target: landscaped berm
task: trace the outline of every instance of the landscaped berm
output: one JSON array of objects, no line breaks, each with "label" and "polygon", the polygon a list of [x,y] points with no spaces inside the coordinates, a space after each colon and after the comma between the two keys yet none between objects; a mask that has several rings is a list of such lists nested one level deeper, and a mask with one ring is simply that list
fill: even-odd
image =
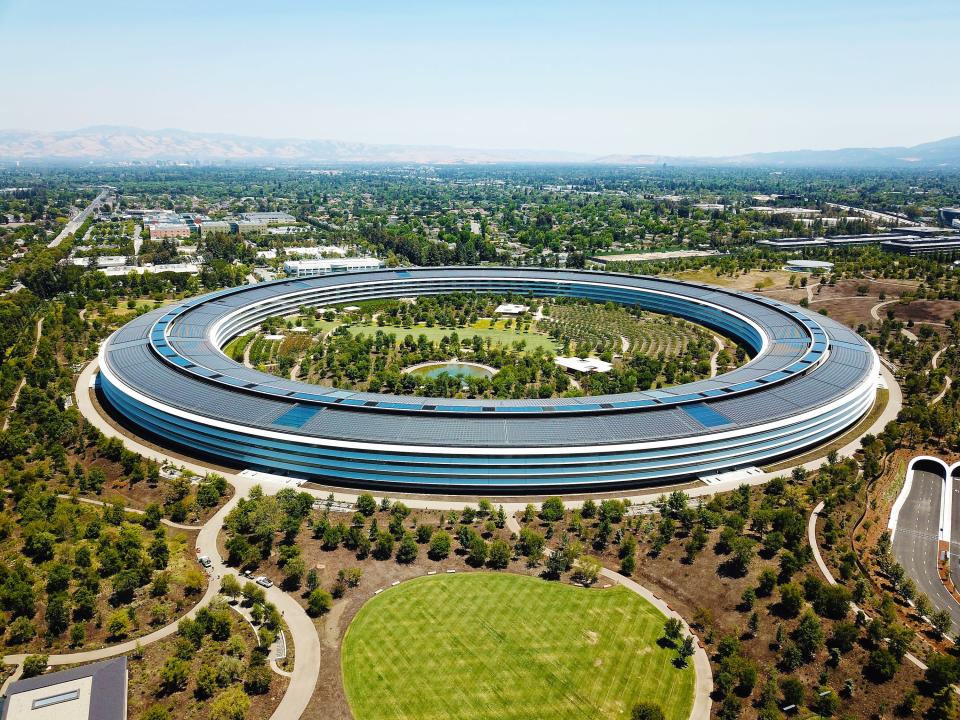
[{"label": "landscaped berm", "polygon": [[422,577],[393,587],[368,602],[355,617],[344,640],[342,658],[345,689],[355,720],[438,719],[503,720],[628,718],[635,702],[658,702],[668,720],[687,720],[692,706],[694,682],[693,666],[680,669],[675,665],[676,651],[658,645],[666,618],[646,601],[625,588],[585,589],[518,575],[482,573]]}]

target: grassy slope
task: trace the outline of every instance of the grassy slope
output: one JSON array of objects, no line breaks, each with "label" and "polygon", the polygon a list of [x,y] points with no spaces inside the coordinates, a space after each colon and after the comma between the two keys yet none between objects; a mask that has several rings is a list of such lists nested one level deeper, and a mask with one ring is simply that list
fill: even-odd
[{"label": "grassy slope", "polygon": [[632,705],[641,699],[661,703],[668,720],[687,719],[692,705],[694,674],[691,666],[681,670],[672,665],[676,652],[656,645],[665,618],[643,599],[625,589],[589,590],[511,574],[472,573],[420,578],[391,589],[367,603],[356,616],[345,639],[342,656],[345,689],[356,720],[457,718],[461,720],[488,718],[527,720],[534,718],[627,718]]}]

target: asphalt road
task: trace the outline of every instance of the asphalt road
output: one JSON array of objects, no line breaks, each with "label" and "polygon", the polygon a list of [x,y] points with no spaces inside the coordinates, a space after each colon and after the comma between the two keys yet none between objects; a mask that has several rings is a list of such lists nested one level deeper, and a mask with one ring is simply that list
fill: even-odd
[{"label": "asphalt road", "polygon": [[111,189],[103,189],[89,205],[74,217],[48,245],[49,248],[57,247],[70,233],[75,233],[95,209],[99,208],[103,201],[114,191]]},{"label": "asphalt road", "polygon": [[[960,627],[960,605],[947,591],[940,579],[937,570],[937,562],[939,535],[939,522],[941,509],[942,477],[930,471],[915,470],[911,490],[899,514],[893,545],[893,553],[896,559],[904,568],[908,576],[914,579],[919,592],[926,594],[935,608],[948,610],[953,618],[955,629]],[[957,508],[957,496],[954,496],[953,519],[953,536],[960,532],[960,513]]]}]

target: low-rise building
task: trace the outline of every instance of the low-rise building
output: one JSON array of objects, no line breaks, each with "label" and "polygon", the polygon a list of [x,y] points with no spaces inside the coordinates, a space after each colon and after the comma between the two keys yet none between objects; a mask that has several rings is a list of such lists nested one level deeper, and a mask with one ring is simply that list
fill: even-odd
[{"label": "low-rise building", "polygon": [[515,316],[520,315],[529,310],[529,306],[520,304],[509,303],[499,304],[494,313],[501,315],[511,315]]},{"label": "low-rise building", "polygon": [[157,223],[148,225],[149,229],[150,239],[161,239],[190,237],[191,233],[191,227],[184,223]]},{"label": "low-rise building", "polygon": [[884,251],[913,256],[937,256],[947,258],[952,258],[960,256],[960,236],[925,237],[906,237],[895,240],[889,240],[881,243],[881,247]]},{"label": "low-rise building", "polygon": [[832,262],[816,260],[798,259],[788,261],[784,269],[793,272],[804,272],[819,273],[832,272],[834,265]]},{"label": "low-rise building", "polygon": [[592,373],[596,372],[605,373],[610,371],[613,367],[611,363],[595,358],[585,358],[559,356],[554,359],[555,364],[566,369],[579,373]]},{"label": "low-rise building", "polygon": [[126,655],[116,658],[17,681],[9,686],[2,711],[2,720],[127,720],[128,673]]},{"label": "low-rise building", "polygon": [[264,224],[277,224],[296,223],[296,218],[288,213],[284,212],[244,212],[239,216],[245,220],[257,222]]},{"label": "low-rise building", "polygon": [[383,261],[373,258],[354,257],[352,258],[337,258],[306,260],[291,260],[284,263],[283,269],[288,276],[299,277],[307,277],[337,273],[362,271],[379,269],[384,266]]},{"label": "low-rise building", "polygon": [[226,234],[232,232],[232,226],[230,222],[221,220],[210,220],[199,223],[199,232],[201,237],[205,237],[212,233],[217,233]]},{"label": "low-rise building", "polygon": [[98,257],[75,257],[71,258],[71,263],[76,266],[87,267],[94,267],[100,269],[114,267],[121,267],[127,264],[127,256],[100,256]]}]

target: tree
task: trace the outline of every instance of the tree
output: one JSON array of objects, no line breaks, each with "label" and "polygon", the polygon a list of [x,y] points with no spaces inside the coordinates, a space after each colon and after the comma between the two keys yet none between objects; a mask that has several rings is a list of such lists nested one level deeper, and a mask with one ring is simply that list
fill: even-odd
[{"label": "tree", "polygon": [[112,639],[123,639],[128,635],[131,629],[131,624],[129,614],[124,610],[118,610],[111,615],[107,625],[108,636]]},{"label": "tree", "polygon": [[269,689],[272,676],[272,672],[268,666],[264,665],[252,666],[247,669],[244,678],[244,690],[249,694],[254,695],[267,693]]},{"label": "tree", "polygon": [[683,627],[682,622],[678,617],[670,617],[664,622],[663,635],[671,644],[675,644],[681,637]]},{"label": "tree", "polygon": [[416,560],[419,552],[419,547],[417,543],[416,538],[411,532],[406,532],[400,542],[396,555],[396,562],[404,564],[409,564]]},{"label": "tree", "polygon": [[685,667],[689,658],[693,656],[695,649],[694,638],[690,635],[686,635],[683,640],[678,650],[678,658],[682,667]]},{"label": "tree", "polygon": [[542,503],[541,508],[540,517],[546,522],[556,522],[563,518],[565,510],[561,497],[550,497]]},{"label": "tree", "polygon": [[779,605],[783,614],[788,617],[796,617],[802,608],[804,603],[804,593],[801,587],[792,583],[784,584],[780,589],[780,601]]},{"label": "tree", "polygon": [[160,705],[151,705],[144,713],[141,717],[141,720],[170,720],[170,714],[167,708]]},{"label": "tree", "polygon": [[22,669],[22,678],[29,678],[37,676],[41,674],[46,670],[48,662],[48,655],[42,654],[31,654],[24,658]]},{"label": "tree", "polygon": [[631,713],[631,720],[664,720],[665,716],[661,707],[655,703],[645,702],[641,702],[635,705]]},{"label": "tree", "polygon": [[542,560],[546,543],[543,535],[529,528],[523,527],[520,532],[517,545],[519,552],[523,555],[528,558],[528,563],[532,566],[537,564]]},{"label": "tree", "polygon": [[49,636],[55,637],[60,635],[68,628],[70,616],[68,607],[64,595],[58,594],[49,598],[45,612],[45,621],[47,625],[47,632]]},{"label": "tree", "polygon": [[430,540],[429,551],[429,557],[434,560],[441,560],[448,557],[451,549],[451,539],[449,534],[443,530],[439,530],[434,532]]},{"label": "tree", "polygon": [[217,688],[217,674],[215,669],[207,664],[201,666],[197,674],[194,695],[199,699],[205,699],[211,697],[215,692]]},{"label": "tree", "polygon": [[468,562],[476,567],[483,565],[486,560],[488,551],[487,544],[480,535],[475,535],[470,542],[468,553]]},{"label": "tree", "polygon": [[371,516],[376,512],[377,504],[371,493],[362,493],[357,497],[356,504],[357,510],[367,517]]},{"label": "tree", "polygon": [[284,583],[284,587],[295,589],[300,587],[303,576],[306,570],[304,559],[300,555],[296,555],[288,560],[284,565],[284,570],[285,576]]},{"label": "tree", "polygon": [[953,623],[950,613],[946,610],[935,610],[930,615],[930,621],[939,637],[945,637],[951,630]]},{"label": "tree", "polygon": [[190,666],[185,660],[178,658],[169,658],[166,662],[161,670],[161,688],[164,693],[168,694],[180,691],[186,687],[189,675]]},{"label": "tree", "polygon": [[636,565],[636,557],[637,541],[635,537],[632,533],[626,533],[622,539],[618,554],[620,559],[620,572],[625,575],[629,576],[635,571]]},{"label": "tree", "polygon": [[234,599],[241,593],[241,587],[238,578],[232,574],[228,573],[224,575],[221,585],[221,592],[229,598]]},{"label": "tree", "polygon": [[504,540],[496,539],[491,542],[489,549],[488,560],[489,566],[494,569],[505,569],[509,564],[511,556],[511,551],[509,545]]},{"label": "tree", "polygon": [[378,531],[376,543],[373,554],[376,559],[383,560],[388,559],[393,555],[394,543],[394,537],[388,532]]},{"label": "tree", "polygon": [[36,633],[36,629],[33,623],[25,616],[19,616],[10,625],[8,631],[8,639],[10,644],[15,645],[21,644],[29,641],[35,637]]},{"label": "tree", "polygon": [[823,630],[819,621],[814,613],[808,610],[801,619],[795,633],[795,640],[802,653],[807,661],[813,660],[816,654],[821,648],[824,642],[824,635]]},{"label": "tree", "polygon": [[212,702],[210,716],[211,720],[243,720],[250,708],[251,700],[240,686],[233,686],[222,693]]},{"label": "tree", "polygon": [[321,588],[316,588],[308,595],[308,612],[311,616],[316,617],[326,613],[331,609],[333,602],[333,598],[329,592]]},{"label": "tree", "polygon": [[888,649],[881,647],[871,652],[865,669],[869,676],[877,682],[886,682],[893,678],[896,673],[898,666],[896,658]]}]

